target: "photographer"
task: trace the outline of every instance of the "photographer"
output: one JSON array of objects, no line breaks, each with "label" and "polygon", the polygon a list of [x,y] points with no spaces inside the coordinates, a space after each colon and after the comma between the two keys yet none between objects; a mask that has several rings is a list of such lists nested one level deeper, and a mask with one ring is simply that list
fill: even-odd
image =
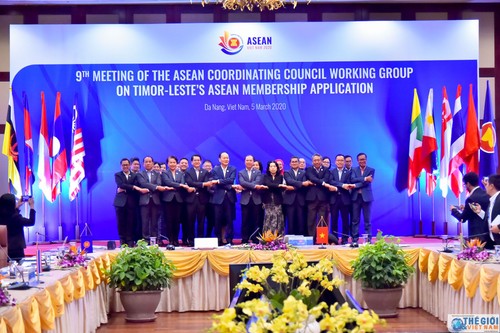
[{"label": "photographer", "polygon": [[36,213],[34,209],[34,202],[33,198],[29,198],[27,201],[30,207],[29,219],[23,217],[20,213],[19,208],[26,202],[20,199],[16,206],[16,199],[14,195],[7,192],[0,197],[0,225],[7,225],[8,241],[8,254],[11,259],[18,260],[24,258],[24,249],[26,246],[23,227],[34,226]]}]

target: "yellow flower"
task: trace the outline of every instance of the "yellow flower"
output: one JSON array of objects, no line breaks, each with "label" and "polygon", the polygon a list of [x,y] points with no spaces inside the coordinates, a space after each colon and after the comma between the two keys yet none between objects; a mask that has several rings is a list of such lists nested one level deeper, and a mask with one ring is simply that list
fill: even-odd
[{"label": "yellow flower", "polygon": [[255,293],[260,292],[264,290],[261,284],[254,284],[249,281],[250,280],[245,280],[241,282],[237,285],[238,290],[239,289],[247,289],[247,294],[252,293],[252,292]]},{"label": "yellow flower", "polygon": [[307,281],[303,281],[299,287],[297,289],[303,296],[307,297],[311,295],[311,290],[309,288],[309,282]]}]

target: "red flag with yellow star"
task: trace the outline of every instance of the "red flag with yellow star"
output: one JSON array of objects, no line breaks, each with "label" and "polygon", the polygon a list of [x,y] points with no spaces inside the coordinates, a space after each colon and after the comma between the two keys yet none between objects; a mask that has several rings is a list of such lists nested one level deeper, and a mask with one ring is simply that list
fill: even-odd
[{"label": "red flag with yellow star", "polygon": [[328,239],[329,229],[327,224],[323,216],[321,216],[316,228],[316,244],[328,244]]}]

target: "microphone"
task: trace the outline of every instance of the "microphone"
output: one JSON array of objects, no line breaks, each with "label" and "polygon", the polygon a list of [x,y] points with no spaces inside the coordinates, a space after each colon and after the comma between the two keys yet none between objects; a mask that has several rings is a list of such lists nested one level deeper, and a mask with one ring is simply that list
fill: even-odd
[{"label": "microphone", "polygon": [[260,229],[260,227],[256,227],[258,228],[250,235],[249,240],[250,241],[257,233]]},{"label": "microphone", "polygon": [[[8,290],[26,290],[31,288],[31,286],[26,282],[25,282],[23,270],[22,272],[18,266],[19,265],[15,265],[15,268],[20,275],[22,280],[22,282],[14,282],[10,283],[7,287]],[[0,245],[0,251],[2,251],[6,256],[9,261],[9,262],[13,262],[12,258],[10,257],[5,249],[5,248]]]}]

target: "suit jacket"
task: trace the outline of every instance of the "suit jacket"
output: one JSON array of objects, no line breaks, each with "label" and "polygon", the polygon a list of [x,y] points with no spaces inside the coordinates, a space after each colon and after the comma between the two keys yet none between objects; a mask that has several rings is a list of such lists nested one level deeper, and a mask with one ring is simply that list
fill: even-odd
[{"label": "suit jacket", "polygon": [[[499,224],[497,222],[493,222],[498,215],[500,215],[500,195],[498,195],[495,200],[494,203],[491,214],[491,219],[492,223],[497,224]],[[497,234],[493,234],[494,240],[494,244],[496,245],[500,245],[500,234],[496,233]],[[490,227],[488,224],[488,231]]]},{"label": "suit jacket", "polygon": [[472,210],[470,206],[471,203],[476,203],[480,204],[482,210],[486,212],[488,210],[489,202],[489,197],[484,190],[478,187],[472,193],[465,201],[464,209],[461,213],[457,208],[452,209],[451,214],[461,222],[468,221],[468,230],[469,236],[480,235],[472,238],[480,238],[481,240],[485,240],[490,237],[488,233],[489,231],[488,222],[483,219]]},{"label": "suit jacket", "polygon": [[136,191],[133,190],[134,185],[137,185],[137,174],[130,172],[128,179],[122,171],[115,173],[115,182],[118,188],[125,190],[123,193],[123,191],[115,194],[114,203],[112,204],[116,207],[124,207],[127,205],[134,207],[137,205],[138,199],[137,201]]},{"label": "suit jacket", "polygon": [[212,173],[213,179],[220,181],[212,187],[214,188],[214,192],[210,202],[214,204],[222,204],[226,195],[232,204],[236,202],[236,193],[232,186],[236,178],[236,169],[234,166],[228,165],[225,177],[222,168],[219,164],[213,168]]},{"label": "suit jacket", "polygon": [[147,171],[143,170],[137,174],[137,181],[140,187],[144,188],[148,188],[150,192],[149,193],[141,194],[139,198],[139,205],[141,206],[149,204],[149,200],[153,200],[154,204],[159,205],[160,203],[160,192],[156,190],[157,186],[161,186],[161,175],[153,170],[151,172],[151,182],[148,178]]},{"label": "suit jacket", "polygon": [[196,168],[192,167],[185,171],[184,177],[186,184],[191,187],[193,187],[197,190],[194,192],[186,192],[184,199],[186,203],[193,203],[195,198],[198,197],[200,203],[204,204],[208,203],[209,197],[210,196],[207,187],[203,187],[203,183],[210,180],[210,176],[209,172],[203,169],[199,169],[199,175],[197,178],[195,169]]},{"label": "suit jacket", "polygon": [[306,201],[317,201],[315,200],[324,201],[328,201],[329,197],[329,190],[325,188],[322,184],[328,182],[330,175],[330,173],[328,169],[321,166],[317,172],[313,165],[306,168],[306,179],[311,181],[315,186],[309,186],[306,193],[306,198],[305,196]]},{"label": "suit jacket", "polygon": [[337,191],[331,192],[330,197],[330,204],[336,204],[337,200],[341,200],[345,206],[351,204],[351,193],[347,190],[341,187],[345,184],[349,184],[351,177],[351,172],[343,168],[340,179],[337,167],[330,170],[330,178],[328,182],[330,184],[337,187],[338,189]]},{"label": "suit jacket", "polygon": [[250,178],[248,177],[248,173],[246,169],[242,169],[244,170],[239,171],[238,177],[239,183],[244,189],[241,193],[241,197],[240,201],[241,205],[246,205],[252,200],[254,204],[258,205],[262,203],[260,191],[255,190],[255,185],[259,185],[262,184],[262,175],[260,170],[256,170],[252,169]]},{"label": "suit jacket", "polygon": [[283,183],[283,175],[276,175],[274,179],[269,174],[265,174],[263,178],[263,185],[267,186],[270,188],[263,191],[262,195],[262,199],[263,203],[268,204],[275,203],[273,204],[280,205],[283,203],[283,199],[282,195],[283,189],[278,186]]},{"label": "suit jacket", "polygon": [[358,195],[361,195],[364,202],[370,202],[374,200],[372,190],[372,183],[364,180],[364,178],[370,175],[374,178],[375,173],[375,169],[367,166],[366,167],[362,175],[360,166],[351,168],[351,177],[350,182],[356,186],[352,191],[352,195],[351,197],[354,202],[358,197]]},{"label": "suit jacket", "polygon": [[171,171],[172,170],[168,170],[162,174],[162,178],[161,182],[163,186],[167,186],[175,188],[173,190],[168,190],[163,192],[161,198],[162,202],[171,202],[175,198],[179,203],[183,201],[184,189],[180,185],[185,183],[185,174],[177,169],[173,175]]},{"label": "suit jacket", "polygon": [[16,209],[16,212],[10,216],[0,216],[0,224],[7,226],[7,231],[8,253],[9,257],[16,258],[21,255],[26,245],[24,234],[24,227],[30,227],[35,225],[36,212],[34,209],[30,209],[29,218],[25,218],[20,214],[18,209]]},{"label": "suit jacket", "polygon": [[285,181],[287,185],[292,186],[296,189],[292,191],[288,190],[283,192],[283,203],[286,205],[299,204],[297,205],[303,206],[305,203],[305,196],[304,189],[306,188],[301,185],[306,179],[306,175],[304,170],[298,169],[297,172],[297,176],[295,176],[295,172],[293,170],[289,170],[285,171],[284,176]]}]

